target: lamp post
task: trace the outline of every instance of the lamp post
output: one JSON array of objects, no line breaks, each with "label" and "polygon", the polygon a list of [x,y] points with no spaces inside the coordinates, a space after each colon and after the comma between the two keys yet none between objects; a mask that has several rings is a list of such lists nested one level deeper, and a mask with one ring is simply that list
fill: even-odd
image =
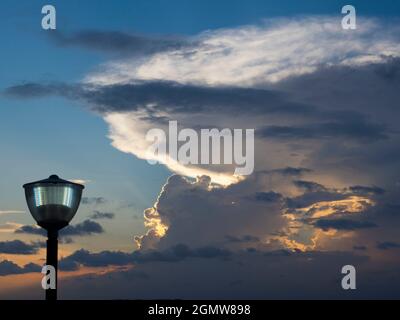
[{"label": "lamp post", "polygon": [[53,266],[56,272],[56,289],[46,289],[46,300],[57,300],[57,279],[58,257],[58,231],[67,226],[77,212],[81,199],[84,186],[79,184],[60,179],[57,175],[52,175],[47,179],[29,183],[24,185],[26,201],[30,211],[33,217],[36,221],[38,225],[47,230],[48,235],[47,244],[46,264]]}]

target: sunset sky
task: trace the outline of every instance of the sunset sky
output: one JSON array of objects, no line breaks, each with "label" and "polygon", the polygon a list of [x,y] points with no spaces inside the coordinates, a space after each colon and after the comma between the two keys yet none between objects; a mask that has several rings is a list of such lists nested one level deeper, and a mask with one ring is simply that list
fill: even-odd
[{"label": "sunset sky", "polygon": [[[40,270],[45,258],[44,232],[36,226],[26,206],[22,184],[55,175],[85,184],[84,197],[76,217],[60,236],[60,299],[220,298],[400,298],[400,133],[398,124],[400,115],[400,4],[396,1],[351,1],[357,12],[357,30],[343,30],[341,25],[343,1],[194,0],[47,1],[57,9],[57,30],[42,30],[41,25],[43,0],[3,0],[0,5],[0,173],[0,299],[43,299]],[[255,129],[255,167],[251,176],[235,177],[230,165],[152,165],[147,162],[145,135],[152,128],[165,128],[172,119],[183,128],[210,128]],[[357,272],[357,291],[343,291],[340,285],[342,265],[355,265]]]}]

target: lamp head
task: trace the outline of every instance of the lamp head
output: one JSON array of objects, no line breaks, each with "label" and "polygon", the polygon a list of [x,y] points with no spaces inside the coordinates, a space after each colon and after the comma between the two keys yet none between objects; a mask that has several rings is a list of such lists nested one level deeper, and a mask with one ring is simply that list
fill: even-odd
[{"label": "lamp head", "polygon": [[46,229],[58,230],[67,226],[77,212],[81,199],[84,186],[79,184],[61,179],[56,175],[52,175],[47,179],[29,183],[24,185],[26,201],[30,211],[33,217],[36,221],[38,225]]}]

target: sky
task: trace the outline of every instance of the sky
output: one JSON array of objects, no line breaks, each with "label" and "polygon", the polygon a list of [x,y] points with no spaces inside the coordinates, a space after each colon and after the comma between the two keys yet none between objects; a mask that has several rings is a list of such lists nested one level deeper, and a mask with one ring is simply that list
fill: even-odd
[{"label": "sky", "polygon": [[[0,137],[0,299],[41,299],[40,272],[45,256],[44,237],[26,208],[22,184],[57,174],[67,180],[78,180],[85,184],[84,198],[72,224],[60,233],[60,298],[67,299],[229,298],[399,298],[400,206],[398,195],[400,189],[398,111],[400,77],[399,4],[395,1],[245,1],[83,1],[5,1],[0,4]],[[152,127],[166,130],[168,121],[177,121],[182,128],[210,128],[255,129],[254,170],[250,176],[233,176],[231,165],[188,165],[172,162],[153,165],[148,162],[146,134]],[[340,285],[342,265],[355,265],[357,272],[357,290],[344,291]],[[57,30],[43,30],[41,10],[44,3],[56,7]],[[343,30],[341,9],[346,3],[356,7],[357,26],[356,30]]]}]

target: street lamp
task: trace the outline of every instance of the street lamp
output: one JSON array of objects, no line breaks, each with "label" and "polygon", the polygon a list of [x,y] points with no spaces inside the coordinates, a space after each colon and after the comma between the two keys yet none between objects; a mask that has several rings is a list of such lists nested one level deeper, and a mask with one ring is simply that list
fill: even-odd
[{"label": "street lamp", "polygon": [[47,230],[48,235],[47,244],[47,249],[46,264],[53,266],[56,271],[56,289],[46,289],[46,300],[57,300],[57,278],[58,256],[58,231],[67,226],[77,212],[81,200],[82,192],[85,186],[60,179],[57,175],[52,175],[47,179],[29,183],[24,185],[26,201],[30,211],[33,217],[36,221],[38,225]]}]

